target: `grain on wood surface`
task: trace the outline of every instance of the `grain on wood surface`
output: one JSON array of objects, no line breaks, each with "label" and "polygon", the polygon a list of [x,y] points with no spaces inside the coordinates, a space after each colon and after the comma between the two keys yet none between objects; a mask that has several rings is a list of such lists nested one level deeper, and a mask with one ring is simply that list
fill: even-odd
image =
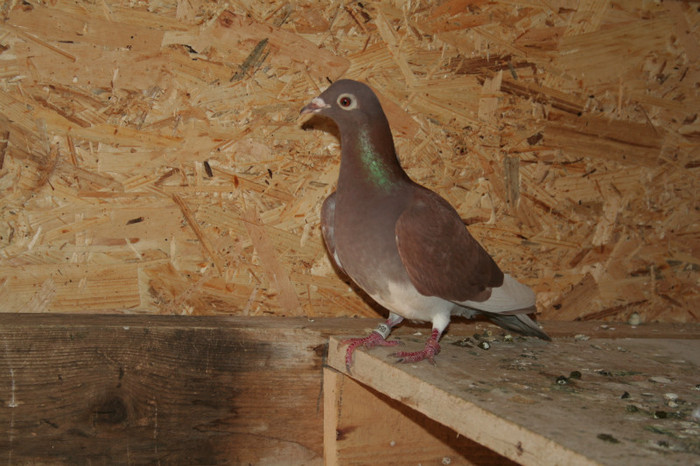
[{"label": "grain on wood surface", "polygon": [[545,2],[395,2],[194,2],[6,3],[1,10],[0,53],[0,310],[7,312],[126,312],[197,315],[225,314],[307,316],[377,316],[376,312],[333,272],[322,244],[319,226],[320,203],[334,188],[339,164],[339,142],[331,124],[306,127],[298,109],[340,76],[366,81],[378,92],[393,128],[400,159],[411,176],[447,198],[502,268],[536,289],[541,319],[627,319],[635,313],[644,322],[700,322],[700,216],[697,196],[700,164],[700,37],[700,13],[695,3],[581,0]]},{"label": "grain on wood surface", "polygon": [[4,313],[0,315],[0,423],[4,426],[0,441],[0,458],[9,464],[166,464],[322,464],[322,434],[321,371],[325,358],[328,335],[345,330],[361,332],[364,322],[332,319],[314,322],[304,318],[284,318],[103,315],[20,315]]}]

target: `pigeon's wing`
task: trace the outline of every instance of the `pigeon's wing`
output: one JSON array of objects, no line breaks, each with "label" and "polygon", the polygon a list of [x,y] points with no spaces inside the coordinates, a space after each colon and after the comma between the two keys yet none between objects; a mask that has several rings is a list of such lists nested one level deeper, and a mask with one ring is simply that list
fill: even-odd
[{"label": "pigeon's wing", "polygon": [[343,274],[347,275],[341,263],[336,251],[335,234],[334,228],[335,222],[335,210],[336,192],[327,197],[322,206],[321,213],[321,229],[325,244],[330,256],[337,267]]},{"label": "pigeon's wing", "polygon": [[430,296],[437,296],[450,301],[459,302],[470,300],[483,300],[481,296],[489,288],[502,286],[504,275],[495,262],[467,230],[457,213],[450,204],[432,191],[419,187],[414,192],[406,210],[400,215],[395,228],[397,247],[402,261],[413,284],[420,293]]}]

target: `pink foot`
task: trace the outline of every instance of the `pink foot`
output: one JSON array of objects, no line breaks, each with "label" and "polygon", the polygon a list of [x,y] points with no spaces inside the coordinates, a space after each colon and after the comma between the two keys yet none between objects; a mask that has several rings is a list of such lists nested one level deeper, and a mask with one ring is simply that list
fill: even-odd
[{"label": "pink foot", "polygon": [[352,338],[341,341],[341,345],[349,344],[346,354],[345,361],[348,372],[350,371],[350,367],[352,363],[352,354],[357,348],[361,346],[368,349],[378,346],[395,346],[401,343],[395,340],[393,341],[387,341],[378,331],[372,331],[369,335],[363,338]]},{"label": "pink foot", "polygon": [[420,361],[426,359],[434,365],[435,363],[434,358],[440,351],[440,346],[438,342],[440,335],[437,329],[433,329],[431,336],[427,341],[423,350],[416,352],[397,352],[392,354],[392,356],[397,357],[399,363],[411,363]]}]

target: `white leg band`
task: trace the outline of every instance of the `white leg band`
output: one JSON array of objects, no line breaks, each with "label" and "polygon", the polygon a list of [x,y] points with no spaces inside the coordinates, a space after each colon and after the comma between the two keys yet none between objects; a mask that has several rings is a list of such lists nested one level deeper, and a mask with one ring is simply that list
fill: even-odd
[{"label": "white leg band", "polygon": [[378,327],[372,332],[375,332],[381,335],[383,339],[387,340],[386,339],[389,335],[391,331],[391,327],[384,323],[382,323],[378,325]]}]

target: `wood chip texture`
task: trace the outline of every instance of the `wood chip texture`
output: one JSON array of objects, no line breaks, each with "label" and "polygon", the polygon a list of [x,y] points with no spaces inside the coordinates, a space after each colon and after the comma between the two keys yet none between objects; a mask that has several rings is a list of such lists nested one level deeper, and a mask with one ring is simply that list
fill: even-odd
[{"label": "wood chip texture", "polygon": [[0,312],[110,312],[200,315],[377,316],[377,311],[360,298],[334,271],[323,247],[319,225],[320,203],[334,190],[339,164],[339,140],[332,124],[299,117],[300,107],[341,76],[368,82],[378,93],[392,125],[401,162],[412,177],[447,198],[502,268],[537,290],[539,317],[549,320],[593,319],[680,322],[700,322],[700,115],[700,13],[697,3],[553,0],[548,2],[476,1],[253,1],[35,2],[4,1],[0,14]]}]

